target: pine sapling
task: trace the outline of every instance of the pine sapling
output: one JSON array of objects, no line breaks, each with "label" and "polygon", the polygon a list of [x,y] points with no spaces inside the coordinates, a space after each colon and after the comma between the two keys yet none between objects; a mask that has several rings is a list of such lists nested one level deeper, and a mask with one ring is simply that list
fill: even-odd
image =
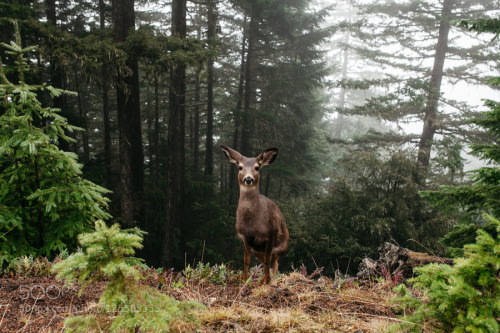
[{"label": "pine sapling", "polygon": [[164,332],[169,331],[174,324],[191,324],[195,322],[194,309],[202,306],[194,302],[179,302],[161,293],[157,290],[140,283],[141,275],[137,267],[145,267],[141,259],[133,257],[136,249],[141,249],[144,232],[136,228],[132,229],[121,230],[118,224],[108,227],[100,220],[95,223],[95,231],[79,235],[80,250],[54,266],[53,270],[57,273],[56,278],[64,280],[68,285],[77,281],[82,284],[80,295],[85,287],[97,280],[104,279],[108,281],[99,301],[99,309],[105,317],[94,316],[90,315],[74,317],[67,320],[66,327],[72,332],[87,331],[92,327],[101,327],[108,325],[111,331],[127,331]]},{"label": "pine sapling", "polygon": [[25,255],[42,255],[50,257],[67,248],[76,249],[75,239],[77,234],[91,229],[94,221],[98,219],[106,219],[111,216],[106,212],[109,200],[105,196],[109,191],[87,180],[82,177],[82,165],[78,162],[76,154],[59,149],[60,140],[71,142],[75,140],[68,135],[72,132],[83,130],[68,123],[67,119],[61,115],[59,109],[44,106],[38,97],[39,93],[55,97],[75,94],[44,84],[32,83],[33,77],[30,65],[31,53],[38,49],[34,46],[23,48],[19,31],[16,24],[16,40],[9,43],[0,43],[8,56],[15,60],[12,66],[3,65],[0,58],[0,241],[0,263]]},{"label": "pine sapling", "polygon": [[464,246],[464,257],[456,260],[454,266],[439,264],[431,264],[415,269],[420,274],[409,281],[415,289],[420,290],[425,294],[423,300],[415,298],[406,288],[402,284],[395,290],[402,296],[396,300],[401,308],[412,313],[405,317],[405,321],[415,324],[402,324],[398,328],[404,327],[414,332],[430,331],[461,332],[488,332],[495,333],[500,331],[499,319],[500,311],[500,221],[490,215],[485,215],[486,220],[496,229],[496,238],[487,232],[479,230],[476,239],[476,243]]}]

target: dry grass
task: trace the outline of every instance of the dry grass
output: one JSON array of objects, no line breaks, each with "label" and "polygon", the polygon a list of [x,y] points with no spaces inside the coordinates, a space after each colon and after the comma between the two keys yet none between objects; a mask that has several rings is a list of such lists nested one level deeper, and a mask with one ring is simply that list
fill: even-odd
[{"label": "dry grass", "polygon": [[[175,332],[383,332],[392,324],[399,322],[388,300],[395,295],[391,291],[394,286],[391,282],[366,282],[358,284],[352,281],[333,280],[327,277],[316,279],[309,279],[298,273],[283,274],[269,285],[262,286],[257,284],[243,285],[235,279],[230,283],[222,284],[199,283],[195,280],[190,280],[181,285],[172,284],[154,285],[168,295],[180,301],[196,301],[207,306],[196,313],[199,327],[192,323],[176,322],[171,329]],[[22,283],[24,289],[34,286],[63,286],[56,281],[46,281],[42,278],[8,279],[0,280],[0,292],[2,303],[11,305],[0,308],[0,332],[65,332],[64,319],[77,314],[98,316],[96,323],[109,323],[112,318],[97,311],[98,300],[106,282],[97,283],[88,287],[79,298],[76,294],[78,288],[72,288],[59,298],[47,300],[39,306],[49,307],[51,311],[47,312],[21,311],[28,306],[38,305],[34,299],[35,305],[20,298],[19,287]],[[103,325],[96,327],[88,327],[87,332],[107,331]]]},{"label": "dry grass", "polygon": [[[384,332],[390,325],[399,322],[387,300],[394,295],[391,290],[393,286],[369,283],[362,285],[347,283],[339,287],[330,279],[322,277],[318,280],[310,280],[296,272],[289,275],[283,275],[267,286],[255,286],[244,292],[244,288],[238,287],[228,288],[224,287],[208,289],[204,287],[197,290],[196,287],[180,290],[165,290],[168,294],[180,300],[195,300],[208,306],[199,312],[200,330],[204,332]],[[184,331],[190,331],[187,327]]]}]

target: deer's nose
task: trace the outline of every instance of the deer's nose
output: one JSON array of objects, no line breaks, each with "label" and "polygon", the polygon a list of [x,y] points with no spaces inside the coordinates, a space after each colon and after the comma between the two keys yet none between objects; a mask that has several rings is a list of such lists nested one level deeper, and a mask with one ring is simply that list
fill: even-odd
[{"label": "deer's nose", "polygon": [[255,180],[251,177],[249,176],[245,178],[244,177],[244,181],[246,185],[249,185],[253,183],[254,181]]}]

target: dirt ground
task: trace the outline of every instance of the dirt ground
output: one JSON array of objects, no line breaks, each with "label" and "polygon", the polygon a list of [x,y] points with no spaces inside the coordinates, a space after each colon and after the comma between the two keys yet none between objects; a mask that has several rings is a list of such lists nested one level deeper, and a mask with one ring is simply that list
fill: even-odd
[{"label": "dirt ground", "polygon": [[[230,287],[207,284],[198,284],[179,288],[169,287],[162,289],[166,294],[180,301],[194,300],[207,306],[198,313],[200,326],[178,327],[173,331],[225,332],[382,332],[391,324],[399,322],[388,300],[392,296],[391,287],[380,283],[361,284],[349,282],[342,285],[325,277],[313,280],[296,273],[280,276],[271,285],[247,287],[239,285]],[[97,307],[100,294],[105,287],[105,282],[95,283],[85,288],[82,294],[78,297],[79,285],[67,286],[53,278],[0,278],[0,332],[64,332],[64,319],[72,316],[87,314]]]},{"label": "dirt ground", "polygon": [[2,278],[0,282],[0,332],[39,332],[62,331],[64,324],[64,319],[71,316],[88,313],[89,309],[97,304],[101,293],[105,286],[103,282],[94,284],[86,288],[81,296],[78,296],[79,286],[66,286],[61,282],[51,278]]}]

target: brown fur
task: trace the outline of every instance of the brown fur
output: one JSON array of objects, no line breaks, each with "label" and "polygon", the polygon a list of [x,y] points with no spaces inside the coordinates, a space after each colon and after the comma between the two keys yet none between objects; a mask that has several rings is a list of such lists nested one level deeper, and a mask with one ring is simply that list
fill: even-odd
[{"label": "brown fur", "polygon": [[289,235],[283,215],[277,205],[270,199],[260,194],[259,190],[260,174],[260,168],[273,162],[278,153],[278,148],[271,148],[265,151],[255,158],[246,158],[231,148],[221,145],[221,147],[229,161],[236,164],[239,169],[238,178],[240,194],[236,216],[236,230],[244,246],[244,279],[247,280],[250,261],[250,253],[253,252],[257,259],[264,263],[264,280],[267,285],[270,281],[270,266],[273,265],[273,275],[276,276],[278,269],[278,259],[284,255],[288,247]]}]

